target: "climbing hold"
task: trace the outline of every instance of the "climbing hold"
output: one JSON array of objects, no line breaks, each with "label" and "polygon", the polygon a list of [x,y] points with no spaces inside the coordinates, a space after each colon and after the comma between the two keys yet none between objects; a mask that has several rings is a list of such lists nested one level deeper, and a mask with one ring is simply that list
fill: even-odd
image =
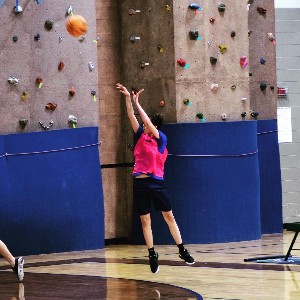
[{"label": "climbing hold", "polygon": [[69,115],[68,118],[68,122],[73,126],[71,127],[76,128],[77,122],[78,124],[77,118],[73,115]]},{"label": "climbing hold", "polygon": [[19,80],[19,79],[13,76],[8,78],[8,83],[11,85],[16,86],[18,84]]},{"label": "climbing hold", "polygon": [[270,41],[273,42],[274,46],[276,42],[275,39],[275,35],[274,37],[273,33],[267,33],[267,36]]},{"label": "climbing hold", "polygon": [[236,85],[231,85],[230,87],[232,91],[235,91],[236,89]]},{"label": "climbing hold", "polygon": [[209,19],[210,23],[214,24],[213,23],[215,22],[215,18],[211,18]]},{"label": "climbing hold", "polygon": [[97,42],[101,39],[100,38],[98,35],[93,41],[95,43],[99,43]]},{"label": "climbing hold", "polygon": [[189,5],[189,9],[196,11],[196,10],[200,10],[201,9],[199,4],[195,3],[193,3]]},{"label": "climbing hold", "polygon": [[36,81],[37,86],[38,84],[38,88],[41,88],[43,84],[43,79],[41,78],[37,78]]},{"label": "climbing hold", "polygon": [[145,67],[145,66],[149,66],[151,64],[143,61],[140,62],[140,66],[143,70]]},{"label": "climbing hold", "polygon": [[134,151],[134,146],[131,144],[127,144],[128,149],[131,149],[129,150]]},{"label": "climbing hold", "polygon": [[272,91],[276,88],[274,86],[270,86],[270,88]]},{"label": "climbing hold", "polygon": [[248,30],[248,35],[249,37],[252,32],[252,30]]},{"label": "climbing hold", "polygon": [[231,33],[231,37],[234,38],[236,35],[235,31],[232,31]]},{"label": "climbing hold", "polygon": [[22,7],[20,6],[14,6],[13,11],[15,14],[22,13],[23,11]]},{"label": "climbing hold", "polygon": [[214,65],[217,63],[217,58],[216,57],[212,57],[211,55],[210,60],[211,64]]},{"label": "climbing hold", "polygon": [[28,122],[28,119],[25,119],[23,118],[19,120],[19,124],[22,129],[24,129],[26,126]]},{"label": "climbing hold", "polygon": [[260,58],[260,63],[264,65],[266,61],[264,58]]},{"label": "climbing hold", "polygon": [[57,105],[58,104],[53,103],[49,102],[51,103],[47,103],[47,105],[45,107],[46,109],[54,111],[56,109]]},{"label": "climbing hold", "polygon": [[260,87],[261,91],[265,91],[267,87],[267,84],[264,82],[263,81],[260,85]]},{"label": "climbing hold", "polygon": [[161,100],[159,104],[161,106],[159,107],[164,107],[165,105],[165,101],[163,100]]},{"label": "climbing hold", "polygon": [[242,97],[241,100],[242,103],[245,103],[247,99],[246,97]]},{"label": "climbing hold", "polygon": [[128,14],[131,15],[135,15],[135,14],[140,12],[140,10],[130,9],[129,8]]},{"label": "climbing hold", "polygon": [[66,15],[73,15],[73,7],[71,6],[69,6],[67,10]]},{"label": "climbing hold", "polygon": [[91,92],[92,97],[93,95],[93,100],[96,101],[96,92],[97,91],[93,90]]},{"label": "climbing hold", "polygon": [[39,33],[34,36],[34,41],[39,41],[40,39],[40,34]]},{"label": "climbing hold", "polygon": [[60,35],[59,40],[59,42],[62,42],[63,39]]},{"label": "climbing hold", "polygon": [[158,48],[160,54],[161,52],[161,54],[164,53],[164,48],[163,47],[159,45],[157,48]]},{"label": "climbing hold", "polygon": [[263,7],[259,6],[257,8],[258,13],[264,15],[267,13],[267,9]]},{"label": "climbing hold", "polygon": [[242,56],[240,59],[240,64],[242,67],[246,67],[248,64],[247,57],[246,56]]},{"label": "climbing hold", "polygon": [[257,119],[257,118],[259,114],[260,113],[250,110],[250,116],[255,119]]},{"label": "climbing hold", "polygon": [[167,11],[171,11],[171,6],[169,5],[165,5],[165,10]]},{"label": "climbing hold", "polygon": [[63,61],[60,61],[58,66],[58,70],[60,70],[60,71],[64,69],[65,65]]},{"label": "climbing hold", "polygon": [[23,91],[21,97],[21,98],[24,102],[28,97],[29,94],[27,93],[29,92]]},{"label": "climbing hold", "polygon": [[203,120],[204,116],[204,114],[202,113],[197,113],[196,116],[198,119]]},{"label": "climbing hold", "polygon": [[246,117],[247,113],[245,111],[241,113],[241,117],[244,118]]},{"label": "climbing hold", "polygon": [[221,118],[224,122],[227,118],[227,117],[226,113],[222,113]]},{"label": "climbing hold", "polygon": [[185,67],[186,65],[186,61],[183,59],[181,58],[177,60],[177,62],[181,67]]},{"label": "climbing hold", "polygon": [[95,67],[93,63],[91,61],[90,63],[89,61],[88,66],[90,72],[94,70]]},{"label": "climbing hold", "polygon": [[12,38],[13,42],[17,42],[18,41],[18,37],[17,36],[13,36]]},{"label": "climbing hold", "polygon": [[185,69],[189,68],[189,66],[184,59],[181,58],[177,60],[177,63],[182,67],[187,68]]},{"label": "climbing hold", "polygon": [[80,37],[77,39],[81,42],[83,42],[85,40],[85,36],[84,35]]},{"label": "climbing hold", "polygon": [[76,95],[76,93],[74,87],[70,87],[72,88],[69,90],[69,95],[72,97]]},{"label": "climbing hold", "polygon": [[224,44],[220,44],[219,46],[219,50],[221,54],[224,54],[227,50],[227,46]]},{"label": "climbing hold", "polygon": [[46,19],[44,26],[46,29],[50,31],[53,27],[54,23],[54,21],[48,19],[47,21]]},{"label": "climbing hold", "polygon": [[225,12],[226,6],[225,4],[221,3],[219,3],[218,6],[218,11],[221,12]]},{"label": "climbing hold", "polygon": [[211,91],[212,91],[216,92],[218,89],[219,85],[215,83],[211,84]]},{"label": "climbing hold", "polygon": [[191,40],[197,40],[199,36],[199,34],[197,30],[191,30],[190,32],[189,30],[189,35]]},{"label": "climbing hold", "polygon": [[135,41],[142,39],[140,37],[136,36],[132,36],[131,35],[130,40],[132,43],[137,42]]},{"label": "climbing hold", "polygon": [[50,121],[48,126],[44,125],[40,120],[39,122],[40,126],[45,130],[51,129],[49,128],[52,127],[54,123],[53,121]]},{"label": "climbing hold", "polygon": [[192,102],[188,99],[184,99],[183,102],[184,105],[188,106],[192,106]]}]

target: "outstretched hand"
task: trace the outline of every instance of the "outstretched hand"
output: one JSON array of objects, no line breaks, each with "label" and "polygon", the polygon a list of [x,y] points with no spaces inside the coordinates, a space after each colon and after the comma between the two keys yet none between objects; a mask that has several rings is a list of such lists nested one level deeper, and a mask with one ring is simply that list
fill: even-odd
[{"label": "outstretched hand", "polygon": [[135,93],[136,92],[132,92],[133,98],[134,103],[137,104],[138,103],[139,95],[145,90],[143,89],[139,91]]},{"label": "outstretched hand", "polygon": [[125,86],[124,87],[121,83],[117,83],[116,85],[116,89],[118,90],[127,97],[128,95],[130,98],[130,93]]}]

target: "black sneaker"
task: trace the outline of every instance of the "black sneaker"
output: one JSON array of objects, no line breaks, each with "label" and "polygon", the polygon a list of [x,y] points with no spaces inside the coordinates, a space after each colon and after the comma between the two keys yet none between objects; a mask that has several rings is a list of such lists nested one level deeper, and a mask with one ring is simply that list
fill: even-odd
[{"label": "black sneaker", "polygon": [[149,255],[150,266],[150,270],[151,268],[152,273],[157,273],[159,270],[158,258],[159,256],[157,252],[153,253],[155,254]]},{"label": "black sneaker", "polygon": [[195,263],[195,262],[193,257],[192,257],[187,249],[183,249],[185,250],[179,254],[179,257],[185,261],[187,263],[185,264],[192,265]]},{"label": "black sneaker", "polygon": [[18,280],[21,282],[23,280],[24,276],[24,272],[23,268],[24,264],[24,259],[21,257],[17,258],[15,258],[15,265],[16,266],[12,267],[13,272],[17,275]]}]

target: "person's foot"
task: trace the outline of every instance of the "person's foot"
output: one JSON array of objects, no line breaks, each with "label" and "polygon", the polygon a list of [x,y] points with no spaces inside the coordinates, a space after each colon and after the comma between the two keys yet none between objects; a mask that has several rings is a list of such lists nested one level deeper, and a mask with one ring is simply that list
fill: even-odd
[{"label": "person's foot", "polygon": [[16,266],[12,267],[13,272],[17,275],[18,280],[21,282],[23,280],[24,276],[24,272],[23,268],[24,264],[24,259],[21,257],[17,258],[15,258],[15,265]]},{"label": "person's foot", "polygon": [[158,256],[159,256],[157,252],[152,253],[154,254],[149,254],[149,256],[150,268],[152,273],[157,273],[159,271]]},{"label": "person's foot", "polygon": [[185,261],[187,263],[185,264],[192,265],[196,262],[195,261],[193,257],[192,257],[187,249],[183,249],[185,250],[182,252],[180,252],[179,257]]}]

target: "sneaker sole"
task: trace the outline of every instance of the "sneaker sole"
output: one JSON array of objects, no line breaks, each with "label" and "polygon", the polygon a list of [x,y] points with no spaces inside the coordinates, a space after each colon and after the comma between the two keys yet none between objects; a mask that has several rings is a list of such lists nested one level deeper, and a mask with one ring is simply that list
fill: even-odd
[{"label": "sneaker sole", "polygon": [[159,272],[159,271],[159,265],[156,271],[157,272],[152,273],[155,274]]},{"label": "sneaker sole", "polygon": [[23,271],[24,264],[24,260],[23,258],[19,258],[18,261],[18,272],[17,277],[18,275],[18,280],[21,282],[24,278],[24,269]]},{"label": "sneaker sole", "polygon": [[195,261],[191,263],[188,262],[187,263],[181,255],[179,255],[179,259],[180,257],[183,261],[184,260],[186,264],[191,265],[195,264]]}]

